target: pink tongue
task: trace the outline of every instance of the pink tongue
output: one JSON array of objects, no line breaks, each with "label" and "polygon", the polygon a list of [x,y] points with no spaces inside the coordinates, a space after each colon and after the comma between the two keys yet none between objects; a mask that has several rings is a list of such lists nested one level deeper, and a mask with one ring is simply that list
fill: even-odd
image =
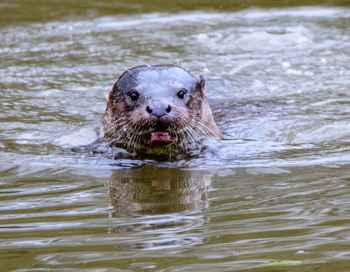
[{"label": "pink tongue", "polygon": [[155,131],[151,133],[151,140],[150,140],[151,142],[154,141],[168,142],[171,141],[171,137],[168,132]]}]

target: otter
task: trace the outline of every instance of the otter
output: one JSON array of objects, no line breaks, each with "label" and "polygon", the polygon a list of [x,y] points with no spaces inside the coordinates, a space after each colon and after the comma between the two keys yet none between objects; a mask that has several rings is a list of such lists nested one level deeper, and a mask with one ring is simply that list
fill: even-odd
[{"label": "otter", "polygon": [[180,153],[185,153],[190,149],[197,146],[200,141],[205,138],[221,139],[222,135],[214,120],[212,112],[205,95],[205,81],[202,76],[196,77],[186,70],[178,66],[172,65],[143,65],[130,68],[121,75],[109,93],[106,110],[103,118],[104,139],[112,146],[121,148],[139,155],[173,157]]}]

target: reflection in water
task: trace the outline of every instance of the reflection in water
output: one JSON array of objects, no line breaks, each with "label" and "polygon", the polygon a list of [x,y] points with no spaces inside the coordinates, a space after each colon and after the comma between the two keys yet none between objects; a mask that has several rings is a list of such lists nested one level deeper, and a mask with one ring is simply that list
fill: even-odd
[{"label": "reflection in water", "polygon": [[207,223],[210,220],[198,212],[208,207],[208,187],[210,186],[212,174],[206,171],[192,170],[185,170],[165,168],[159,168],[151,166],[147,166],[140,168],[115,171],[110,180],[109,190],[113,210],[110,214],[110,218],[120,218],[133,215],[142,216],[139,221],[131,223],[115,225],[108,230],[112,233],[128,233],[132,232],[140,234],[157,233],[156,237],[152,236],[150,240],[144,239],[142,242],[133,240],[129,243],[117,246],[121,249],[150,248],[155,249],[197,244],[204,243],[207,239],[203,237],[190,236],[182,234],[185,230],[189,230]]},{"label": "reflection in water", "polygon": [[212,173],[196,170],[197,171],[163,168],[159,168],[148,166],[143,168],[120,170],[113,173],[110,182],[110,196],[111,202],[115,209],[111,214],[111,217],[118,217],[137,214],[148,215],[171,213],[198,210],[202,210],[208,206],[208,187],[211,182]]}]

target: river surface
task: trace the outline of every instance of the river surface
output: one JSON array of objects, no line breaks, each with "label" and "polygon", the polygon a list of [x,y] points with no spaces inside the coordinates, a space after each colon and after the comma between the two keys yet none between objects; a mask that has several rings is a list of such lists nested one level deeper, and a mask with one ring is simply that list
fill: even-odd
[{"label": "river surface", "polygon": [[[169,11],[149,10],[125,13],[103,12],[96,0],[96,10],[74,15],[59,8],[45,9],[45,2],[30,7],[18,1],[5,1],[0,7],[3,18],[0,25],[0,261],[1,271],[289,271],[350,272],[350,9],[346,7],[260,7],[236,10],[199,9]],[[204,152],[191,159],[168,162],[158,162],[150,160],[115,159],[105,155],[86,152],[73,152],[70,148],[91,143],[102,135],[101,122],[108,92],[120,74],[129,67],[142,64],[170,64],[176,64],[205,77],[207,94],[217,122],[225,137],[223,141],[208,141]],[[49,14],[53,17],[34,20],[35,14]]]}]

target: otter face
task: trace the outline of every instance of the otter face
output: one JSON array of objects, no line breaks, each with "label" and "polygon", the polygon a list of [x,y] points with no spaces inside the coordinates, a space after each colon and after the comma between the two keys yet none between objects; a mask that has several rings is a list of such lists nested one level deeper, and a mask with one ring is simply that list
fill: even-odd
[{"label": "otter face", "polygon": [[112,144],[125,147],[128,151],[145,152],[155,150],[156,153],[167,152],[173,147],[177,149],[185,149],[190,143],[194,143],[205,137],[220,137],[220,132],[216,133],[208,125],[212,121],[217,128],[213,119],[207,121],[208,109],[212,119],[210,108],[207,104],[204,92],[204,81],[202,77],[196,78],[186,70],[176,66],[154,65],[156,66],[138,66],[130,69],[123,73],[115,84],[110,92],[103,124],[105,136]]}]

